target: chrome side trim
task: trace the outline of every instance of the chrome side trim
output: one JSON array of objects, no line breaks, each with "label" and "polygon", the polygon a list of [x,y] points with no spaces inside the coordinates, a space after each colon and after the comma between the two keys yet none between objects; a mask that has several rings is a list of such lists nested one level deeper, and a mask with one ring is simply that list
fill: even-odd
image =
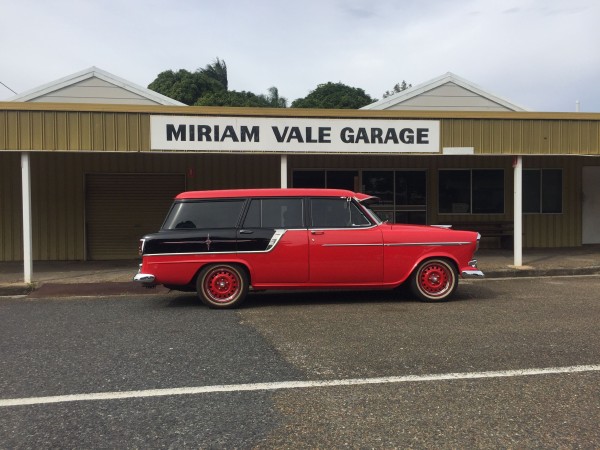
[{"label": "chrome side trim", "polygon": [[[235,255],[239,253],[256,253],[254,252],[238,252],[232,251],[234,252],[228,251],[230,252],[189,252],[161,253],[145,254],[144,257],[155,256],[165,256],[188,255],[202,256],[206,255],[223,255],[228,254]],[[176,261],[179,262],[181,261]]]},{"label": "chrome side trim", "polygon": [[372,224],[368,226],[362,226],[344,227],[336,228],[318,227],[314,227],[308,228],[308,231],[312,232],[313,231],[321,231],[325,232],[330,231],[352,231],[368,229],[376,228],[379,224]]},{"label": "chrome side trim", "polygon": [[384,244],[384,246],[388,246],[392,247],[399,246],[403,247],[406,246],[459,246],[472,244],[469,242],[423,242],[421,243],[392,243]]},{"label": "chrome side trim", "polygon": [[284,229],[275,229],[275,232],[266,248],[265,253],[271,251],[278,243],[282,237],[286,232],[286,230]]},{"label": "chrome side trim", "polygon": [[322,244],[322,247],[379,247],[384,245],[380,243],[378,244]]},{"label": "chrome side trim", "polygon": [[143,283],[153,283],[155,280],[155,276],[151,274],[147,274],[139,273],[133,277],[133,281]]}]

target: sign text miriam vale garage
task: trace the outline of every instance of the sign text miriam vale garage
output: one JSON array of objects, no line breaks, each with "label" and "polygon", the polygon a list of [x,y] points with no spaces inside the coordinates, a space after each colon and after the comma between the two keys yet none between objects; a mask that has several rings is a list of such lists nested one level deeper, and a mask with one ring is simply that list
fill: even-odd
[{"label": "sign text miriam vale garage", "polygon": [[394,120],[282,118],[177,116],[151,116],[151,150],[215,152],[340,153],[438,153],[440,148],[440,128],[439,121],[429,120]]}]

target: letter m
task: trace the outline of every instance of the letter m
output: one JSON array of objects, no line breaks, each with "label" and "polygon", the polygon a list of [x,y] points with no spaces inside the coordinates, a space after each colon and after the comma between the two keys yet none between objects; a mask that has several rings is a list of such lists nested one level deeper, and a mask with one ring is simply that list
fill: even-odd
[{"label": "letter m", "polygon": [[177,141],[181,140],[182,141],[186,141],[186,125],[179,125],[176,130],[175,125],[171,124],[166,124],[167,137],[167,141],[173,141],[173,137]]}]

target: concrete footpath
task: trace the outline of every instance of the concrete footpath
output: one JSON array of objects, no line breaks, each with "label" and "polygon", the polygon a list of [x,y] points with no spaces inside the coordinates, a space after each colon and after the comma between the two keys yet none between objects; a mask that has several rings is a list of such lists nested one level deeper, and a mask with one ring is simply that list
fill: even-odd
[{"label": "concrete footpath", "polygon": [[[23,282],[23,266],[21,262],[0,262],[0,296],[26,296],[30,298],[61,296],[87,296],[106,295],[159,294],[169,292],[162,285],[154,289],[147,289],[132,281],[132,277],[137,273],[140,260],[128,261],[42,261],[34,262],[33,273],[33,283],[27,284]],[[587,275],[600,274],[600,244],[570,248],[548,249],[524,249],[523,254],[523,267],[513,267],[513,254],[511,250],[489,249],[480,249],[475,256],[479,267],[488,278]]]}]

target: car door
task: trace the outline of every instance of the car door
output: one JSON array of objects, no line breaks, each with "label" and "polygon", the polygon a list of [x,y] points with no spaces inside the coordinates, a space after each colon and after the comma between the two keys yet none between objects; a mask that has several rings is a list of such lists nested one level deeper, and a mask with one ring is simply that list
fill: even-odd
[{"label": "car door", "polygon": [[237,232],[237,241],[238,255],[247,261],[252,273],[252,281],[253,285],[261,284],[266,285],[294,285],[306,283],[308,279],[308,232],[304,222],[304,198],[253,198],[250,202],[245,218]]},{"label": "car door", "polygon": [[338,285],[380,285],[383,280],[383,243],[381,229],[364,215],[358,205],[350,199],[344,198],[310,198],[309,256],[310,284]]}]

